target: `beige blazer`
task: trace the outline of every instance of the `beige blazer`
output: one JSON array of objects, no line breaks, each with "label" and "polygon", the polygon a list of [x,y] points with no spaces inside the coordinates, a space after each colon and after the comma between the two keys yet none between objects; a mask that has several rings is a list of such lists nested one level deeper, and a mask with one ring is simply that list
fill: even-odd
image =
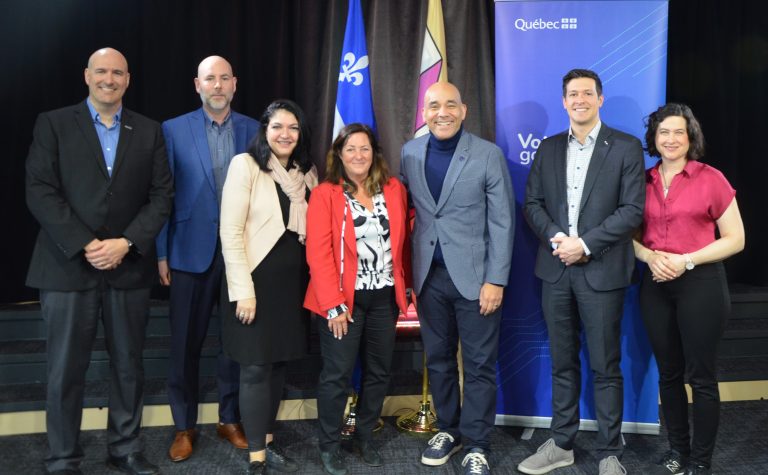
[{"label": "beige blazer", "polygon": [[247,152],[236,156],[231,160],[223,190],[220,229],[222,250],[225,263],[229,300],[234,301],[255,297],[255,291],[251,273],[270,251],[285,231],[281,208],[273,179],[259,168],[254,159]]}]

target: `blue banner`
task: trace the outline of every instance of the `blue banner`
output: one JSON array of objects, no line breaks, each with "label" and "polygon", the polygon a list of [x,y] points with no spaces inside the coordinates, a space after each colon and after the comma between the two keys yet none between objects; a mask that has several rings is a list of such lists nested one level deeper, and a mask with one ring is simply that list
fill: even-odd
[{"label": "blue banner", "polygon": [[344,125],[356,122],[364,123],[376,131],[376,126],[371,91],[369,65],[369,58],[367,52],[366,39],[360,0],[349,0],[349,6],[339,74],[333,133],[333,140],[337,136],[338,132]]},{"label": "blue banner", "polygon": [[[600,115],[604,123],[639,137],[644,135],[644,117],[665,102],[667,27],[667,1],[497,1],[495,9],[496,27],[496,140],[507,158],[516,194],[517,223],[511,276],[505,299],[499,357],[497,423],[548,428],[552,413],[551,400],[551,364],[546,326],[541,313],[541,284],[533,272],[538,242],[526,224],[522,213],[527,175],[541,140],[568,128],[569,122],[562,103],[562,76],[572,68],[586,68],[596,71],[602,79],[605,99]],[[639,313],[637,286],[627,290],[622,325],[622,369],[624,376],[624,432],[658,433],[658,373]],[[582,429],[596,429],[592,382],[586,351],[582,351],[582,386],[581,409]]]}]

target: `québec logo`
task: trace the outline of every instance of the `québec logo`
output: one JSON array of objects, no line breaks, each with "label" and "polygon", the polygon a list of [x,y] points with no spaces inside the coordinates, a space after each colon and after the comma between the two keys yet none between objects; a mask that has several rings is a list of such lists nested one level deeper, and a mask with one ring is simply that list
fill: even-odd
[{"label": "qu\u00e9bec logo", "polygon": [[530,20],[522,18],[516,19],[514,23],[515,28],[524,32],[532,30],[570,30],[578,28],[578,19],[573,17],[570,17],[557,20],[545,20],[541,18]]}]

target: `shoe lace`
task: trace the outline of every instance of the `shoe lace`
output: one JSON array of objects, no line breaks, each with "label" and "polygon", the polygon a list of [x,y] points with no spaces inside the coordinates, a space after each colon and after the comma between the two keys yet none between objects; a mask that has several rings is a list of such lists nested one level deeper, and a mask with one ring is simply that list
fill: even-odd
[{"label": "shoe lace", "polygon": [[434,436],[428,441],[428,445],[435,449],[440,450],[442,449],[444,445],[448,442],[453,443],[454,439],[449,433],[445,432],[440,432]]},{"label": "shoe lace", "polygon": [[462,466],[467,466],[469,463],[469,474],[481,474],[488,469],[488,464],[483,454],[476,452],[469,452],[464,458],[462,462]]},{"label": "shoe lace", "polygon": [[676,452],[671,450],[666,453],[662,459],[661,463],[665,468],[671,472],[674,472],[681,469],[682,466],[679,454]]}]

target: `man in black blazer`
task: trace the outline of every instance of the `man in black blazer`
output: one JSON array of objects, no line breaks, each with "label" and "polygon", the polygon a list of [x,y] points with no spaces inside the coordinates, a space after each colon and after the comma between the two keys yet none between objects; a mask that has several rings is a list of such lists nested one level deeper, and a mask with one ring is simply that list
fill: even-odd
[{"label": "man in black blazer", "polygon": [[78,473],[83,453],[78,441],[86,372],[100,317],[103,323],[111,373],[107,435],[109,466],[132,474],[154,474],[158,469],[143,457],[139,433],[142,412],[143,380],[142,353],[148,312],[150,288],[157,279],[155,237],[170,213],[173,190],[160,124],[122,107],[122,99],[130,79],[126,58],[113,48],[103,48],[92,54],[84,73],[89,90],[88,98],[80,104],[40,114],[37,120],[27,161],[26,194],[28,207],[41,226],[29,268],[26,284],[39,289],[42,314],[47,326],[48,367],[46,417],[50,451],[45,464],[49,473]]},{"label": "man in black blazer", "polygon": [[597,446],[600,475],[619,474],[624,471],[619,461],[623,450],[621,431],[623,411],[623,379],[620,367],[620,330],[625,289],[630,283],[634,267],[634,258],[631,236],[641,222],[645,199],[644,162],[641,145],[638,139],[607,126],[600,121],[599,110],[604,101],[601,80],[592,70],[574,69],[563,77],[563,104],[570,118],[570,129],[542,141],[528,177],[525,204],[526,218],[540,242],[535,269],[536,276],[542,279],[542,308],[548,331],[552,361],[553,412],[551,424],[552,436],[537,452],[519,464],[518,470],[530,474],[542,474],[573,463],[573,443],[579,427],[580,361],[580,328],[584,328],[594,380],[595,405],[598,424]]}]

